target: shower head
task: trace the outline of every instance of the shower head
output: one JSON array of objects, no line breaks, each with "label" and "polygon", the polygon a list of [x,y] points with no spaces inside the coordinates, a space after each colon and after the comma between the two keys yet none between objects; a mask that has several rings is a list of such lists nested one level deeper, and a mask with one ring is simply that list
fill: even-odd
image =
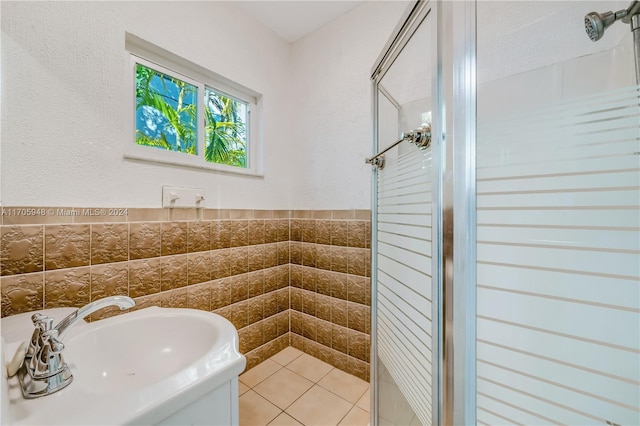
[{"label": "shower head", "polygon": [[621,20],[625,23],[630,23],[631,16],[640,13],[640,1],[631,1],[630,6],[626,9],[620,10],[616,12],[609,11],[601,14],[597,12],[591,12],[586,15],[584,19],[586,32],[590,39],[595,42],[602,38],[606,29],[618,20]]},{"label": "shower head", "polygon": [[591,12],[586,15],[584,19],[585,23],[585,29],[590,39],[595,42],[601,38],[604,34],[605,30],[617,20],[616,16],[613,12],[609,11],[602,14],[595,12]]}]

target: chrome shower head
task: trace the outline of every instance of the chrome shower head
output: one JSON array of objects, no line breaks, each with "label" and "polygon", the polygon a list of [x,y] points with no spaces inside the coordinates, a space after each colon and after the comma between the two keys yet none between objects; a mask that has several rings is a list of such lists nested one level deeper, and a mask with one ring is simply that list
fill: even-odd
[{"label": "chrome shower head", "polygon": [[587,34],[591,40],[595,42],[601,38],[604,34],[605,30],[617,20],[616,14],[610,11],[602,14],[595,12],[591,12],[586,15],[584,19],[585,23],[585,29]]},{"label": "chrome shower head", "polygon": [[618,20],[622,20],[624,23],[629,24],[632,16],[640,13],[640,1],[636,0],[631,2],[630,6],[626,9],[620,10],[616,12],[609,11],[601,14],[597,12],[591,12],[586,15],[584,19],[586,32],[590,39],[595,42],[602,38],[606,29]]}]

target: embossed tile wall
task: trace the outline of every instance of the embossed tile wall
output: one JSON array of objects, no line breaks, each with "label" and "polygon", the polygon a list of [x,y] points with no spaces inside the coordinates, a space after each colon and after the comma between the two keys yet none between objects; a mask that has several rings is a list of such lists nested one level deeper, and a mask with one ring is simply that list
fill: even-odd
[{"label": "embossed tile wall", "polygon": [[[136,300],[136,309],[152,306],[186,307],[216,312],[230,320],[239,331],[240,350],[246,355],[249,369],[290,344],[335,366],[365,379],[369,375],[370,228],[369,211],[290,211],[122,209],[109,216],[109,209],[6,208],[0,233],[0,284],[2,296],[2,316],[45,308],[71,306],[78,307],[105,296],[126,294]],[[119,314],[117,309],[105,309],[91,318],[98,319]],[[30,211],[43,212],[35,215],[19,214]]]}]

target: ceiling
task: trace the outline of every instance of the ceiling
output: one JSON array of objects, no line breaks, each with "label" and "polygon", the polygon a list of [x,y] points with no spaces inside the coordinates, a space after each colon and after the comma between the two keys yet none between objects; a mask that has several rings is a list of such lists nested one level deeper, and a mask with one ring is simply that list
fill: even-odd
[{"label": "ceiling", "polygon": [[361,4],[365,1],[341,1],[326,0],[322,1],[306,0],[297,1],[236,1],[235,4],[245,12],[269,28],[281,37],[291,43],[316,30]]}]

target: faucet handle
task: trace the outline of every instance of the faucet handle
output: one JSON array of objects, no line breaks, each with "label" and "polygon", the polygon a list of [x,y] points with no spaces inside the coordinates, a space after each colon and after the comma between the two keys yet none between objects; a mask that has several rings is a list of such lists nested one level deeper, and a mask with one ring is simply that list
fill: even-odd
[{"label": "faucet handle", "polygon": [[39,328],[43,331],[47,331],[52,329],[53,323],[53,318],[51,318],[45,315],[38,313],[34,313],[31,318],[33,323],[35,327]]}]

